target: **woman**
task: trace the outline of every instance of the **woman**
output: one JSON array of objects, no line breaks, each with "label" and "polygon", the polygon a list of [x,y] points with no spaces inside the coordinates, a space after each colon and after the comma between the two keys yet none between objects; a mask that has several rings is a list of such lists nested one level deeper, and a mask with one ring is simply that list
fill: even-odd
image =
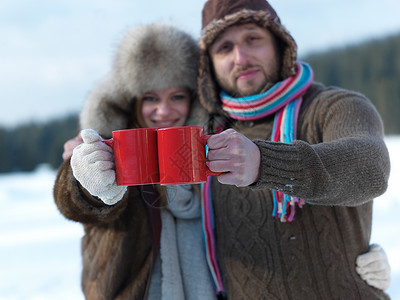
[{"label": "woman", "polygon": [[[202,238],[199,194],[189,186],[181,186],[163,191],[157,188],[157,194],[139,187],[117,187],[114,180],[106,187],[97,188],[92,184],[94,176],[104,183],[113,169],[111,149],[102,143],[99,135],[93,131],[82,131],[83,144],[76,148],[70,163],[68,158],[59,170],[54,191],[55,200],[59,209],[67,218],[83,223],[85,234],[82,241],[82,258],[83,262],[82,289],[87,299],[144,299],[161,299],[161,292],[164,297],[178,299],[210,299],[215,298],[205,259]],[[196,100],[196,80],[199,53],[196,41],[187,34],[172,27],[155,24],[140,27],[128,32],[119,45],[110,74],[90,95],[80,116],[80,128],[93,128],[104,138],[110,138],[113,130],[143,127],[167,127],[188,125],[187,119],[192,113],[191,124],[201,124],[202,111]],[[80,168],[91,154],[101,159],[104,166],[103,172],[93,169],[87,172],[90,164]],[[168,209],[160,209],[147,204],[153,202],[155,196],[162,206],[166,206],[168,197]],[[178,236],[185,236],[185,242],[170,243]],[[165,277],[161,281],[161,268]],[[80,143],[79,139],[72,144]]]},{"label": "woman", "polygon": [[[199,52],[196,43],[188,34],[172,27],[156,24],[137,28],[127,33],[119,46],[110,75],[90,94],[80,117],[80,127],[95,129],[82,131],[83,143],[76,148],[70,160],[67,152],[81,142],[79,138],[66,144],[65,161],[58,173],[54,190],[55,201],[62,214],[69,219],[83,223],[85,233],[82,242],[82,288],[86,299],[216,299],[206,262],[202,238],[200,205],[197,186],[178,186],[164,190],[157,186],[121,187],[116,185],[112,149],[101,142],[101,138],[110,138],[112,130],[143,127],[167,127],[205,124],[206,116],[196,100],[196,78]],[[157,203],[158,208],[150,204]]]}]

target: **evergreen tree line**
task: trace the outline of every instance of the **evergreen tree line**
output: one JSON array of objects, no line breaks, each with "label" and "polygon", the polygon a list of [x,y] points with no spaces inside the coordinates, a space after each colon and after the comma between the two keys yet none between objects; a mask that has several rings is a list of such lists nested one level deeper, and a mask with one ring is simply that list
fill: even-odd
[{"label": "evergreen tree line", "polygon": [[[321,53],[311,54],[301,59],[309,63],[314,71],[315,80],[328,85],[338,86],[363,93],[372,101],[381,115],[385,125],[385,134],[400,134],[400,34],[377,40],[371,41],[357,45],[340,49],[336,49]],[[61,165],[62,161],[63,144],[69,139],[77,135],[78,115],[71,115],[64,118],[43,123],[34,123],[24,124],[14,128],[0,128],[0,172],[23,171],[33,171],[39,164],[46,163],[55,169]]]},{"label": "evergreen tree line", "polygon": [[361,44],[308,56],[303,60],[311,64],[314,71],[314,79],[327,85],[337,86],[352,90],[357,91],[367,96],[373,103],[382,117],[385,127],[385,134],[400,134],[400,34],[398,34],[381,39],[369,41]]},{"label": "evergreen tree line", "polygon": [[55,169],[61,165],[62,159],[63,146],[66,141],[76,135],[78,131],[77,127],[78,121],[78,115],[72,115],[64,118],[43,123],[29,123],[18,126],[14,128],[0,128],[0,140],[2,141],[0,145],[0,173],[16,171],[32,171],[40,164],[48,164]]}]

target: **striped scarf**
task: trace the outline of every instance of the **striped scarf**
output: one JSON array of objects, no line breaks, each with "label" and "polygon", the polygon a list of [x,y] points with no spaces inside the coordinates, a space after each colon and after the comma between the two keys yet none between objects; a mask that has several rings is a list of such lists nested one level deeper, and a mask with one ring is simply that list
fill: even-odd
[{"label": "striped scarf", "polygon": [[[223,104],[223,109],[234,119],[248,121],[257,120],[267,116],[271,115],[298,98],[306,91],[312,82],[313,76],[310,66],[301,62],[297,62],[295,75],[277,83],[264,93],[245,97],[235,98],[231,97],[222,91],[221,94],[221,100]],[[300,107],[301,102],[295,106]]]},{"label": "striped scarf", "polygon": [[[298,116],[302,100],[302,96],[307,90],[311,84],[313,79],[313,73],[311,68],[308,64],[301,62],[296,62],[296,75],[277,83],[264,93],[256,95],[238,98],[231,97],[224,92],[221,92],[221,99],[224,111],[228,113],[231,118],[238,120],[250,121],[257,120],[275,113],[272,135],[270,141],[289,143],[296,139],[297,125]],[[214,228],[214,219],[211,192],[211,175],[206,183],[202,184],[202,222],[204,238],[206,250],[207,260],[217,295],[225,295],[225,291],[223,285],[217,261],[215,245]],[[294,218],[296,203],[300,208],[305,203],[303,200],[289,196],[272,189],[273,203],[274,205],[272,215],[284,222],[291,222]]]}]

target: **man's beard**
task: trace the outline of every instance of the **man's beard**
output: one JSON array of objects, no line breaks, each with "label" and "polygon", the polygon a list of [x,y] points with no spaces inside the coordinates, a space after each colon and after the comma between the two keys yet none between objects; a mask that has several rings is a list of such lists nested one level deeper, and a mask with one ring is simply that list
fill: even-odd
[{"label": "man's beard", "polygon": [[[244,97],[259,94],[266,91],[270,87],[274,84],[279,81],[279,69],[275,64],[271,64],[269,70],[272,71],[267,74],[263,68],[259,68],[264,76],[264,81],[260,84],[251,88],[250,88],[245,91],[240,91],[237,85],[237,80],[231,80],[217,76],[217,80],[221,88],[228,94],[233,97]],[[233,72],[233,78],[235,78],[238,73],[245,70],[254,67],[248,64],[248,66],[242,67],[238,69]]]}]

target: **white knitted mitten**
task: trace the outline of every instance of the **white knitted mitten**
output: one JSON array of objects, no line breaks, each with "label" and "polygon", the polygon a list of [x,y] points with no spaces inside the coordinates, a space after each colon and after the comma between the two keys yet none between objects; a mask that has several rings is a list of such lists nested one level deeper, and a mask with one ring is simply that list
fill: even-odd
[{"label": "white knitted mitten", "polygon": [[76,147],[73,151],[71,159],[71,165],[74,176],[80,183],[90,194],[99,198],[107,205],[112,205],[120,201],[128,188],[125,186],[117,186],[114,162],[113,152],[112,148],[102,142],[102,139],[98,133],[91,129],[86,129],[81,131],[83,143]]},{"label": "white knitted mitten", "polygon": [[385,290],[389,288],[391,280],[390,267],[386,254],[379,244],[373,244],[369,246],[369,251],[363,254],[358,256],[356,260],[356,270],[363,280],[364,280],[370,285],[378,289]]}]

